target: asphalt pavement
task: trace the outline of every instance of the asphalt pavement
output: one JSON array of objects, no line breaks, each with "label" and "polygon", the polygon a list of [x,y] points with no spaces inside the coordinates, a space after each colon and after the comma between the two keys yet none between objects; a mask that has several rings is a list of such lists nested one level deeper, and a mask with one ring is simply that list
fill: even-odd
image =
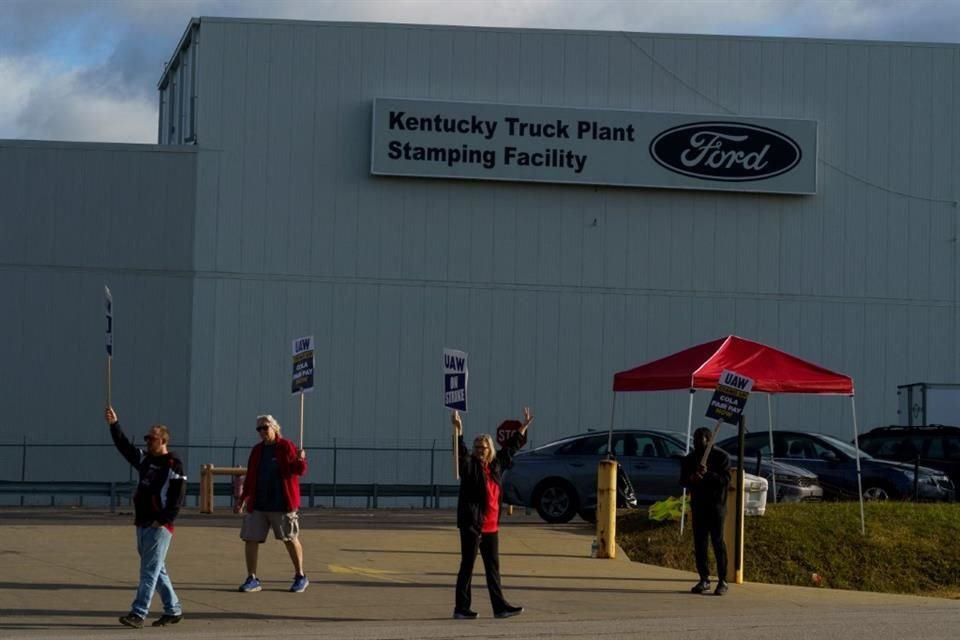
[{"label": "asphalt pavement", "polygon": [[181,515],[168,558],[168,568],[184,609],[184,620],[176,626],[152,629],[148,624],[161,614],[157,596],[145,629],[122,628],[116,617],[128,611],[135,591],[138,563],[131,514],[92,509],[0,508],[0,638],[277,638],[407,639],[412,638],[659,638],[816,639],[894,638],[955,639],[960,633],[960,601],[955,600],[757,584],[732,585],[726,597],[690,595],[695,574],[631,562],[620,551],[615,561],[589,558],[593,530],[587,524],[547,525],[527,514],[505,515],[501,533],[501,566],[505,596],[511,603],[525,607],[523,615],[505,620],[493,619],[478,558],[473,592],[478,621],[452,620],[454,587],[459,559],[459,543],[453,510],[385,510],[314,509],[302,513],[302,539],[311,586],[302,594],[288,592],[293,572],[283,545],[271,539],[261,548],[260,571],[264,591],[248,594],[236,590],[245,575],[239,516],[227,513],[203,515],[190,508]]}]

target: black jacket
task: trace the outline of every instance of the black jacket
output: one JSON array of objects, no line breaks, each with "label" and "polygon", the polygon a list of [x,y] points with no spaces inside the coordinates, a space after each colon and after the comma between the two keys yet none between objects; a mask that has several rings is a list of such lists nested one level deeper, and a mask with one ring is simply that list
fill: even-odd
[{"label": "black jacket", "polygon": [[681,473],[680,484],[691,491],[691,508],[695,510],[706,508],[718,509],[725,506],[727,497],[727,490],[730,480],[730,458],[721,448],[713,447],[708,457],[706,465],[707,471],[703,478],[699,480],[693,479],[702,458],[703,451],[693,450],[684,457],[681,466]]},{"label": "black jacket", "polygon": [[111,435],[116,447],[123,456],[139,472],[139,481],[134,495],[135,521],[136,526],[149,526],[155,521],[161,525],[172,526],[184,499],[187,479],[183,472],[182,462],[173,452],[160,456],[154,456],[132,444],[122,430],[118,422],[110,426]]},{"label": "black jacket", "polygon": [[[457,528],[468,529],[480,534],[487,502],[487,485],[482,463],[472,456],[461,434],[458,444],[458,458],[461,481],[459,490],[457,512]],[[503,471],[509,467],[513,456],[519,448],[519,432],[515,432],[497,453],[489,465],[491,477],[496,484],[501,485]]]}]

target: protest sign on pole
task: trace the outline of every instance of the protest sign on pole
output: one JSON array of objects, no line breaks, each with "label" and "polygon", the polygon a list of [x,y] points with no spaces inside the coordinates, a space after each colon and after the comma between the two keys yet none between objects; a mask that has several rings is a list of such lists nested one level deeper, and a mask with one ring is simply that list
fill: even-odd
[{"label": "protest sign on pole", "polygon": [[443,352],[444,362],[444,403],[447,408],[457,410],[463,413],[467,413],[467,390],[468,378],[467,355],[464,351],[444,348]]},{"label": "protest sign on pole", "polygon": [[113,344],[113,325],[112,294],[109,288],[105,284],[104,289],[104,302],[106,322],[105,340],[106,358],[106,373],[107,405],[111,407],[112,401],[112,366]]},{"label": "protest sign on pole", "polygon": [[739,424],[742,414],[754,381],[750,378],[729,370],[724,370],[719,378],[717,387],[707,409],[706,417],[715,419],[733,425]]},{"label": "protest sign on pole", "polygon": [[300,448],[303,449],[304,429],[304,393],[312,390],[314,386],[314,341],[313,336],[305,336],[294,340],[292,344],[292,384],[291,388],[292,394],[299,394],[300,408]]},{"label": "protest sign on pole", "polygon": [[[468,377],[467,354],[462,351],[444,348],[443,352],[444,370],[444,407],[465,413],[467,412],[467,389]],[[459,480],[458,437],[454,432],[452,439],[453,467],[455,471],[455,477]]]}]

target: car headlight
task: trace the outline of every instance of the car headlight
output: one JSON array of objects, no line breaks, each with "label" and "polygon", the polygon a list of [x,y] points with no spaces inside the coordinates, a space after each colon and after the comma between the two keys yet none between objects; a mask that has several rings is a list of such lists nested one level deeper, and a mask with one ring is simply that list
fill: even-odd
[{"label": "car headlight", "polygon": [[794,475],[777,473],[774,477],[777,483],[793,485],[800,485],[800,478]]}]

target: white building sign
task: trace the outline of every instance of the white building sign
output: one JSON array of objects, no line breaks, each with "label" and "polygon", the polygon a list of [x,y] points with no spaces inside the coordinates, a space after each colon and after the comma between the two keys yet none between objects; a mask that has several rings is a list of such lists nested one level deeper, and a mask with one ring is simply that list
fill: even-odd
[{"label": "white building sign", "polygon": [[373,108],[371,172],[378,175],[571,183],[617,186],[812,194],[816,192],[817,121],[806,120],[608,110],[377,98]]}]

